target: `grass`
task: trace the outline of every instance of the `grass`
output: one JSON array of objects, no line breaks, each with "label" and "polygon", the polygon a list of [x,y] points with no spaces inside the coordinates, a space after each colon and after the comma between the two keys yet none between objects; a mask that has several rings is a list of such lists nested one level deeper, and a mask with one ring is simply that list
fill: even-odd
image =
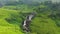
[{"label": "grass", "polygon": [[[0,34],[24,34],[24,33],[22,33],[22,31],[19,25],[21,25],[21,21],[22,21],[22,19],[24,16],[22,14],[20,14],[18,12],[22,11],[22,13],[24,13],[25,16],[25,13],[28,13],[33,11],[32,9],[28,9],[28,8],[26,8],[27,6],[26,7],[23,7],[24,5],[21,7],[17,8],[21,10],[14,10],[15,6],[8,6],[7,8],[5,7],[5,8],[0,8]],[[30,34],[60,34],[60,27],[58,27],[60,25],[60,21],[59,18],[58,19],[56,19],[56,21],[47,16],[51,13],[49,9],[48,11],[42,13],[37,14],[37,16],[35,16],[35,18],[32,21],[31,23],[30,28],[31,29],[31,33]],[[57,24],[59,24],[58,26],[56,25],[56,21],[58,21],[58,23]],[[5,19],[8,18],[9,22]],[[42,7],[44,7],[43,5]],[[8,9],[8,8],[10,8]],[[10,21],[10,20],[12,20]],[[21,8],[21,9],[20,8]]]},{"label": "grass", "polygon": [[60,28],[58,29],[57,25],[56,25],[55,21],[50,18],[46,18],[46,15],[43,19],[43,17],[35,17],[32,22],[30,26],[31,29],[33,33],[40,34],[60,34],[60,30],[59,32]]},{"label": "grass", "polygon": [[20,27],[18,25],[10,24],[4,19],[7,18],[11,15],[10,14],[14,13],[12,14],[18,14],[16,10],[11,10],[0,8],[0,34],[23,34],[21,31]]}]

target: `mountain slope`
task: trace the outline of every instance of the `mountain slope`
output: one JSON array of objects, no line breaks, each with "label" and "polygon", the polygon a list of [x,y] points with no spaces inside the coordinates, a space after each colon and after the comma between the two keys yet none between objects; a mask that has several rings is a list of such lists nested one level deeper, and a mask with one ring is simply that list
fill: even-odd
[{"label": "mountain slope", "polygon": [[13,10],[9,10],[1,8],[0,9],[0,34],[24,34],[20,31],[20,27],[18,25],[10,24],[4,19],[7,18],[11,15],[9,14],[15,13],[13,14],[17,14],[17,11]]}]

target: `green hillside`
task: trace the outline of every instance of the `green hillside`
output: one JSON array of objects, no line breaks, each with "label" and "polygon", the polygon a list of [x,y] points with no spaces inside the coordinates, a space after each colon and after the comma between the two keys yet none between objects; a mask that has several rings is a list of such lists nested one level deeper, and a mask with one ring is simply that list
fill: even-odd
[{"label": "green hillside", "polygon": [[15,10],[11,10],[0,8],[0,34],[24,34],[20,31],[20,27],[18,25],[10,24],[4,19],[8,18],[13,12],[13,14],[17,14],[17,11]]},{"label": "green hillside", "polygon": [[[17,0],[12,2],[12,1],[9,1],[8,3],[4,4],[4,3],[0,3],[0,34],[25,34],[24,30],[22,29],[22,23],[26,19],[26,16],[28,16],[29,13],[31,13],[31,12],[36,12],[36,14],[32,20],[31,21],[29,28],[30,28],[31,32],[28,32],[28,34],[60,34],[60,3],[53,3],[52,1],[45,1],[45,2],[41,2],[42,3],[34,2],[32,4],[31,3],[29,3],[30,1],[28,2],[28,4],[26,4],[26,2],[24,3],[22,1],[18,1]],[[24,0],[23,1],[24,1]],[[27,0],[26,0],[27,1]],[[34,1],[34,0],[33,1]],[[17,1],[17,2],[16,1]]]}]

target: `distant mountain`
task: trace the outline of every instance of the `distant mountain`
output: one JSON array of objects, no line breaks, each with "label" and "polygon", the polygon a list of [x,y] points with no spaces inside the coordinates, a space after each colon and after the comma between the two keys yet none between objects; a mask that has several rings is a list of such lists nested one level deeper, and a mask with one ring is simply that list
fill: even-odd
[{"label": "distant mountain", "polygon": [[25,3],[37,2],[41,2],[48,1],[56,2],[60,2],[60,0],[0,0],[2,2],[13,1],[18,1],[16,2],[21,1]]},{"label": "distant mountain", "polygon": [[0,0],[0,5],[4,5],[8,3],[15,4],[15,3],[18,4],[18,3],[23,4],[34,5],[32,4],[36,5],[42,2],[47,1],[52,1],[53,3],[58,2],[60,2],[60,0]]}]

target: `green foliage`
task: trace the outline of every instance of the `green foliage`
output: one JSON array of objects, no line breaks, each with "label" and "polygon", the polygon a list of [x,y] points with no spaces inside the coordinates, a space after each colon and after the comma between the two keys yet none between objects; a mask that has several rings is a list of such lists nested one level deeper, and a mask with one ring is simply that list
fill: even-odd
[{"label": "green foliage", "polygon": [[[58,11],[60,10],[55,9],[58,7],[57,3],[53,9],[52,5],[53,6],[55,5],[53,4],[52,3],[50,7],[50,4],[47,3],[47,6],[45,3],[36,8],[35,9],[38,14],[37,15],[35,18],[35,19],[32,20],[30,27],[32,32],[34,32],[38,34],[60,34],[60,33],[59,29],[60,31],[60,20],[59,16],[58,16],[60,12]],[[57,7],[56,8],[56,6],[57,6]],[[59,13],[58,14],[58,12],[59,12]],[[58,27],[59,27],[59,28],[58,29]],[[58,31],[59,31],[59,32],[58,32]]]},{"label": "green foliage", "polygon": [[[28,33],[30,34],[60,34],[60,10],[59,6],[60,8],[60,3],[56,4],[54,4],[50,1],[51,2],[46,1],[48,2],[39,3],[41,4],[38,6],[31,6],[30,4],[30,6],[26,4],[16,4],[21,2],[20,1],[16,3],[17,2],[10,1],[12,2],[8,2],[6,5],[8,6],[2,6],[4,7],[0,8],[0,34],[23,34],[23,31],[21,27],[19,26],[21,26],[24,19],[26,19],[26,17],[29,13],[33,12],[37,12],[36,16],[35,16],[30,25],[31,32]],[[34,3],[33,3],[34,5],[36,4]],[[12,3],[13,3],[13,4],[12,5]],[[15,6],[14,7],[14,5],[15,5]]]},{"label": "green foliage", "polygon": [[[14,10],[3,9],[3,8],[0,8],[0,34],[24,34],[21,31],[20,27],[16,24],[15,26],[14,24],[9,24],[9,22],[5,20],[7,18],[10,17],[9,19],[12,17],[11,21],[12,20],[11,23],[14,23],[12,22],[13,20],[12,19],[15,17],[15,15],[17,15],[17,11]],[[12,16],[9,15],[14,14],[14,17],[13,17],[13,15]],[[18,23],[18,21],[16,21]],[[18,19],[17,20],[18,20]],[[19,30],[20,30],[20,31]]]}]

